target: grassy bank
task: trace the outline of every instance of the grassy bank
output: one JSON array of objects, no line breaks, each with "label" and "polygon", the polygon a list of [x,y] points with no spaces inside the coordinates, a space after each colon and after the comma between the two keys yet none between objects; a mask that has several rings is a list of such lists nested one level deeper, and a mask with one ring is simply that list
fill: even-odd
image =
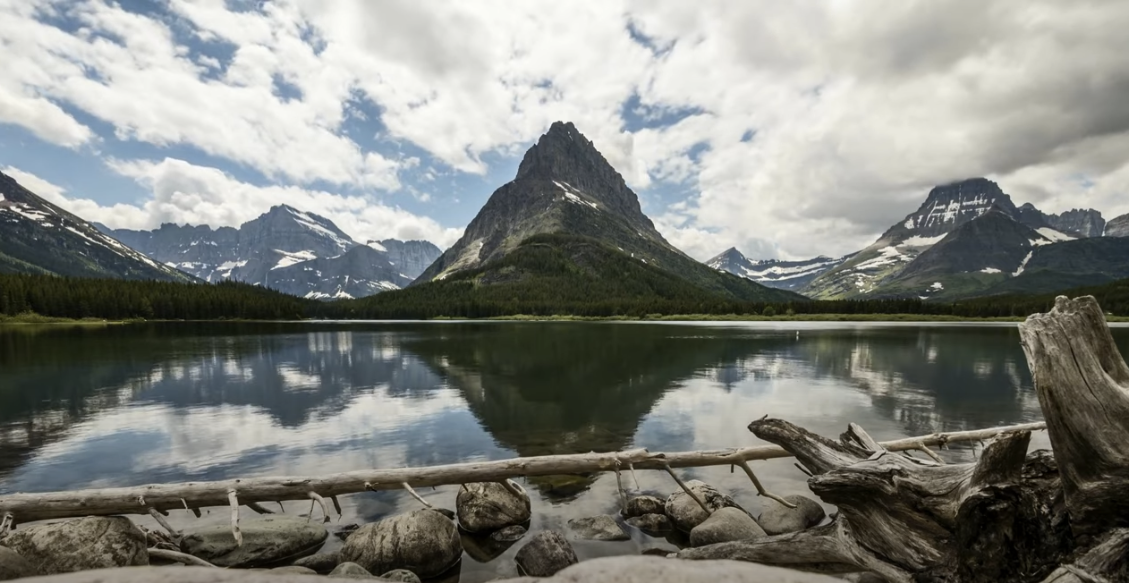
[{"label": "grassy bank", "polygon": [[128,323],[131,320],[117,320],[113,321],[96,318],[83,318],[79,319],[55,317],[44,316],[33,312],[26,312],[15,315],[8,315],[0,314],[0,325],[46,325],[50,324],[87,325],[95,326],[100,325],[112,325]]}]

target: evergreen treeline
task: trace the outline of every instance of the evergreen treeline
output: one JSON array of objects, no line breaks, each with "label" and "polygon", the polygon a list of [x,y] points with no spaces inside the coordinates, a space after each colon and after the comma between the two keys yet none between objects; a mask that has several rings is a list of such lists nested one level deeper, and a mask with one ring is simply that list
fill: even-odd
[{"label": "evergreen treeline", "polygon": [[229,282],[214,284],[198,284],[110,279],[71,278],[42,275],[0,275],[0,315],[14,315],[30,312],[45,316],[67,318],[95,318],[117,320],[136,318],[155,319],[296,319],[307,317],[314,302],[248,284]]},{"label": "evergreen treeline", "polygon": [[[469,288],[479,284],[471,279],[443,285],[426,284],[399,292],[389,292],[368,298],[324,303],[294,297],[256,286],[233,282],[201,284],[74,278],[37,275],[0,275],[0,316],[32,312],[45,316],[68,318],[202,320],[227,319],[289,320],[306,318],[375,319],[481,318],[520,315],[541,316],[565,315],[591,317],[644,317],[650,315],[730,315],[909,314],[964,317],[1020,317],[1052,309],[1056,295],[1094,295],[1107,313],[1129,317],[1129,280],[1037,296],[998,296],[953,303],[927,302],[915,299],[800,301],[777,303],[729,301],[685,295],[681,288],[670,289],[671,298],[616,299],[609,288],[579,283],[571,290],[554,287],[563,283],[532,279],[530,286],[501,292],[505,287],[482,286],[488,293],[467,294]],[[627,286],[660,285],[648,281],[621,284]],[[586,300],[577,299],[573,292],[588,294]]]}]

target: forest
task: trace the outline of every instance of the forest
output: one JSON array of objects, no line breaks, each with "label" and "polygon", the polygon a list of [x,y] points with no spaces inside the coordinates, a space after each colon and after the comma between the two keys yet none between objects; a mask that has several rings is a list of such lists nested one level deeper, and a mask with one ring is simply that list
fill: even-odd
[{"label": "forest", "polygon": [[762,316],[813,315],[857,315],[906,314],[968,318],[1020,317],[1050,310],[1057,295],[1094,295],[1107,313],[1117,316],[1129,316],[1129,280],[1049,294],[997,296],[953,303],[932,302],[910,299],[820,301],[793,301],[781,303],[746,302],[691,296],[677,292],[672,298],[644,297],[616,299],[606,287],[563,289],[558,281],[535,281],[515,291],[492,293],[487,285],[485,293],[468,294],[460,286],[475,286],[473,281],[438,286],[429,283],[411,288],[412,293],[390,292],[364,299],[321,302],[294,297],[260,287],[234,282],[200,284],[59,277],[43,275],[0,275],[0,317],[31,313],[54,318],[125,320],[207,320],[230,319],[263,320],[332,319],[387,319],[486,318],[512,316],[648,317],[657,315]]}]

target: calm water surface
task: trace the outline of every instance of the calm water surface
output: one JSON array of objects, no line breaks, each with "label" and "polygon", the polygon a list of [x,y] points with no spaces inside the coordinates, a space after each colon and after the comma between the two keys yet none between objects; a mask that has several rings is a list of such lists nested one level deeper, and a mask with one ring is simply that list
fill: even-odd
[{"label": "calm water surface", "polygon": [[[713,449],[757,443],[745,426],[763,415],[785,418],[824,435],[837,436],[852,421],[880,439],[1033,421],[1041,417],[1015,325],[916,325],[816,323],[724,323],[690,324],[597,323],[352,323],[344,324],[153,324],[98,328],[0,327],[0,493],[275,475],[315,475],[369,468],[385,468],[644,447],[654,451]],[[531,530],[562,527],[569,518],[617,511],[614,475],[529,480],[534,509]],[[419,506],[403,492],[378,492],[344,497],[344,516],[328,526],[367,522]],[[761,505],[744,475],[726,467],[681,471],[729,492],[755,514]],[[477,551],[463,561],[460,580],[470,582],[517,574],[511,558],[521,543],[493,559]],[[806,491],[804,477],[787,459],[754,464],[765,486],[781,494]],[[637,534],[627,543],[576,543],[582,558],[671,547],[671,542]],[[666,495],[676,487],[664,473],[639,471],[639,491]],[[228,513],[216,508],[199,520],[175,510],[170,518],[178,528],[226,520]],[[420,492],[436,506],[454,508],[455,486]],[[1113,330],[1124,354],[1129,347],[1129,328]],[[943,454],[952,459],[972,459],[971,449],[956,449]],[[287,513],[305,514],[309,505],[291,501]],[[1034,447],[1047,447],[1046,437],[1036,434]]]}]

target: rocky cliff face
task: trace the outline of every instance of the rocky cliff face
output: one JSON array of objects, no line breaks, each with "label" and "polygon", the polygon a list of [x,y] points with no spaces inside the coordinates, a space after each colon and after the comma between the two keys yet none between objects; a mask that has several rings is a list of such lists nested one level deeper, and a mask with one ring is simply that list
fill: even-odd
[{"label": "rocky cliff face", "polygon": [[848,260],[851,256],[834,259],[822,256],[807,260],[796,261],[768,260],[749,260],[735,248],[731,248],[705,262],[710,267],[752,280],[769,287],[796,291],[802,289],[818,276]]},{"label": "rocky cliff face", "polygon": [[169,281],[193,281],[189,275],[160,264],[100,231],[88,222],[48,202],[20,185],[12,178],[0,172],[0,273],[39,273],[66,276],[135,279],[153,279]]},{"label": "rocky cliff face", "polygon": [[403,242],[391,239],[362,245],[343,232],[329,219],[280,204],[236,229],[227,227],[216,229],[206,226],[181,226],[166,224],[152,231],[107,230],[110,234],[128,241],[151,258],[211,282],[231,279],[265,286],[295,295],[320,299],[358,297],[407,286],[441,252],[433,245],[424,241]]},{"label": "rocky cliff face", "polygon": [[1105,236],[1112,237],[1129,237],[1129,214],[1114,218],[1107,223],[1105,232]]},{"label": "rocky cliff face", "polygon": [[1020,214],[1019,218],[1020,222],[1034,229],[1047,228],[1053,229],[1072,238],[1085,238],[1102,236],[1106,227],[1106,222],[1099,211],[1092,209],[1074,209],[1061,214],[1052,214],[1044,213],[1029,203],[1025,203],[1019,210]]}]

